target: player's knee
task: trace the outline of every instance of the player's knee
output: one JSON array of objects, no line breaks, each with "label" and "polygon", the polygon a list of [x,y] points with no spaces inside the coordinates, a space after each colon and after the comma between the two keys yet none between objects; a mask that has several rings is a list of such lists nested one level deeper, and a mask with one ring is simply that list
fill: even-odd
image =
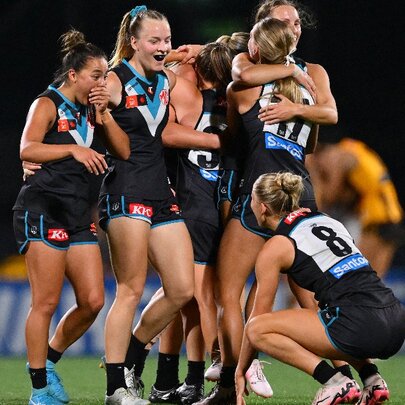
[{"label": "player's knee", "polygon": [[179,306],[182,307],[188,303],[194,297],[194,293],[193,288],[188,289],[190,290],[183,291],[183,292],[179,298]]},{"label": "player's knee", "polygon": [[211,292],[208,288],[204,290],[200,288],[195,290],[195,297],[197,301],[199,309],[202,310],[209,310],[214,304],[215,306],[215,300],[214,295],[212,290]]},{"label": "player's knee", "polygon": [[264,331],[263,324],[260,318],[260,316],[257,316],[248,321],[248,322],[245,327],[246,333],[246,335],[252,345],[256,347],[260,342],[264,335]]},{"label": "player's knee", "polygon": [[103,307],[104,305],[104,295],[98,295],[98,294],[94,296],[89,298],[86,302],[84,306],[91,316],[96,317]]},{"label": "player's knee", "polygon": [[116,299],[129,307],[135,308],[139,303],[141,299],[143,292],[143,285],[118,285],[117,290]]},{"label": "player's knee", "polygon": [[238,290],[238,288],[234,288],[230,285],[227,286],[219,288],[217,294],[216,293],[217,301],[221,307],[225,308],[231,308],[229,309],[236,308],[240,313],[240,301],[241,291]]},{"label": "player's knee", "polygon": [[49,299],[38,302],[38,301],[33,303],[32,306],[32,311],[35,312],[39,313],[44,316],[48,317],[52,317],[55,312],[58,305],[58,301],[53,299]]},{"label": "player's knee", "polygon": [[183,307],[194,297],[194,289],[193,284],[191,284],[180,289],[176,289],[176,291],[170,291],[167,296],[170,301],[171,301],[173,305],[179,309]]}]

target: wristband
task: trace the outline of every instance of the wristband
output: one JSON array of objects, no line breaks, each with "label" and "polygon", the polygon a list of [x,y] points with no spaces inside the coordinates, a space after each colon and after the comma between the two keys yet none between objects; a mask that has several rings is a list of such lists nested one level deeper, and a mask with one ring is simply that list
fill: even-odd
[{"label": "wristband", "polygon": [[291,76],[294,78],[295,78],[303,71],[296,65],[294,65],[294,70]]}]

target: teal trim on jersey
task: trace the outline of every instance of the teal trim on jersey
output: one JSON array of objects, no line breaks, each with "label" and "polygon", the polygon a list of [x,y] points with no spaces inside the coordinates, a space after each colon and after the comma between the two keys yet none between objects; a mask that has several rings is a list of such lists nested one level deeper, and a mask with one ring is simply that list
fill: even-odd
[{"label": "teal trim on jersey", "polygon": [[251,228],[245,223],[244,219],[244,215],[246,207],[246,206],[250,201],[250,197],[251,199],[250,195],[245,201],[242,206],[242,210],[240,220],[243,227],[250,232],[263,237],[270,239],[271,237],[270,235],[263,233],[262,233]]},{"label": "teal trim on jersey", "polygon": [[85,241],[83,242],[74,242],[70,243],[69,247],[70,246],[79,245],[96,245],[100,244],[96,241],[91,241],[85,242]]},{"label": "teal trim on jersey", "polygon": [[211,262],[199,261],[194,260],[194,264],[201,265],[211,266],[211,267],[215,266],[215,263]]},{"label": "teal trim on jersey", "polygon": [[110,204],[109,202],[110,196],[108,193],[106,200],[107,210],[107,214],[108,218],[111,218],[110,209]]},{"label": "teal trim on jersey", "polygon": [[[319,319],[321,323],[324,327],[325,331],[326,334],[328,339],[334,348],[339,351],[343,352],[344,351],[340,348],[338,346],[334,341],[330,335],[328,329],[328,328],[333,322],[333,321],[337,319],[338,317],[331,318],[333,319],[327,324],[326,325],[321,316],[321,314],[322,310],[319,310],[317,314]],[[337,309],[339,313],[339,308],[337,308]]]},{"label": "teal trim on jersey", "polygon": [[[137,71],[125,58],[124,60],[123,58],[122,63],[127,66],[136,77],[137,78],[146,83],[152,85],[153,83],[154,82],[148,79],[144,76],[137,72]],[[143,89],[142,92],[143,94]]]},{"label": "teal trim on jersey", "polygon": [[24,222],[24,231],[26,239],[22,246],[19,250],[19,254],[23,254],[22,253],[30,240],[29,236],[28,235],[28,210],[25,211]]},{"label": "teal trim on jersey", "polygon": [[[57,89],[51,85],[47,88],[57,93],[65,102],[59,106],[58,109],[62,109],[66,115],[67,120],[74,120],[76,123],[76,127],[75,129],[83,140],[84,143],[86,143],[88,134],[88,124],[87,120],[88,112],[88,106],[83,105],[79,103],[80,104],[75,104],[67,98]],[[72,108],[79,116],[79,118],[72,113]],[[68,132],[70,133],[70,129]]]},{"label": "teal trim on jersey", "polygon": [[151,228],[152,229],[156,228],[160,226],[168,225],[179,222],[185,222],[184,219],[179,219],[177,220],[172,220],[165,222],[160,223],[152,225]]},{"label": "teal trim on jersey", "polygon": [[229,201],[232,202],[232,191],[231,186],[232,188],[233,179],[235,171],[233,170],[231,170],[231,173],[229,179],[227,192],[227,196]]},{"label": "teal trim on jersey", "polygon": [[75,104],[70,100],[61,92],[55,87],[49,84],[48,89],[53,91],[57,93],[64,101],[67,105],[68,105],[73,109],[77,111],[81,110],[80,109],[80,106],[82,106],[82,104],[78,104],[78,105]]},{"label": "teal trim on jersey", "polygon": [[[152,85],[154,83],[138,73],[129,62],[124,59],[122,62],[124,64],[128,67],[135,76],[135,77],[126,83],[124,86],[131,85],[139,95],[145,95],[147,99],[147,108],[155,119],[161,106],[160,93],[164,88],[166,77],[162,74],[157,73],[156,75],[158,80],[156,86],[153,97],[153,100],[150,100],[149,95],[145,92],[143,88],[138,82],[138,79],[148,84]],[[166,106],[163,107],[166,108]]]}]

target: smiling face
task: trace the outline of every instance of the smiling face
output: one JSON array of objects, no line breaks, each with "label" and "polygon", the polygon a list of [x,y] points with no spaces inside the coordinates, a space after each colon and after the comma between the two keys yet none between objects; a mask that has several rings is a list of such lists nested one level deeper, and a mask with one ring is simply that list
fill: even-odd
[{"label": "smiling face", "polygon": [[282,5],[273,9],[270,14],[270,17],[283,21],[288,24],[295,37],[294,47],[296,48],[301,35],[301,20],[299,16],[298,11],[292,6],[286,5]]},{"label": "smiling face", "polygon": [[164,59],[171,49],[171,33],[169,23],[165,20],[158,20],[147,18],[142,22],[142,26],[137,37],[133,36],[131,38],[131,45],[135,52],[131,60],[132,60],[141,74],[147,76],[156,72],[164,69]]},{"label": "smiling face", "polygon": [[88,96],[91,90],[95,87],[104,85],[106,83],[106,79],[108,68],[107,60],[103,58],[89,58],[83,68],[79,72],[72,69],[69,72],[69,79],[74,85],[76,101],[84,105],[88,105]]}]

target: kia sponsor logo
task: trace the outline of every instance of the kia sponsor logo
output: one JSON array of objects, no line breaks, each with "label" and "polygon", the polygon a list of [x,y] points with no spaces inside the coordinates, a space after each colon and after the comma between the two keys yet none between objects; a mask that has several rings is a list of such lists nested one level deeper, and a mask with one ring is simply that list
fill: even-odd
[{"label": "kia sponsor logo", "polygon": [[69,240],[69,236],[65,229],[49,229],[48,232],[48,240],[52,240],[61,242]]},{"label": "kia sponsor logo", "polygon": [[311,212],[311,210],[307,208],[303,208],[296,211],[292,212],[288,215],[284,221],[285,223],[290,224],[297,218],[301,216],[305,216],[307,214],[305,213]]},{"label": "kia sponsor logo", "polygon": [[153,208],[149,206],[146,206],[142,204],[136,203],[130,203],[129,206],[129,213],[133,215],[140,215],[144,216],[148,218],[151,218],[153,214]]}]

